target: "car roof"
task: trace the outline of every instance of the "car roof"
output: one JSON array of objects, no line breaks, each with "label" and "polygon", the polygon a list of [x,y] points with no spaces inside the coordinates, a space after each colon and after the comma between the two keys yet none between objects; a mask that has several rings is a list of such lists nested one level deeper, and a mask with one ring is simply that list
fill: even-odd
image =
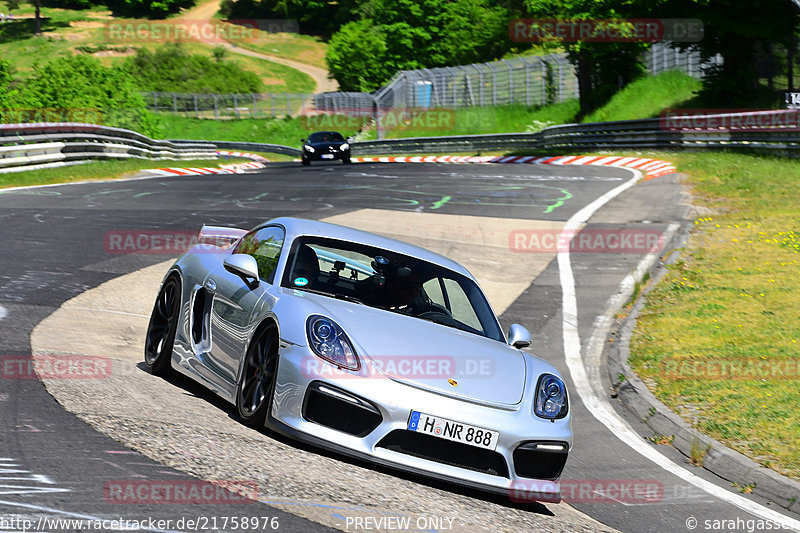
[{"label": "car roof", "polygon": [[467,269],[455,261],[429,250],[402,241],[341,225],[313,220],[290,217],[280,217],[267,222],[263,225],[272,225],[277,224],[283,226],[287,231],[286,240],[288,241],[300,236],[318,236],[365,244],[417,258],[452,270],[475,280]]}]

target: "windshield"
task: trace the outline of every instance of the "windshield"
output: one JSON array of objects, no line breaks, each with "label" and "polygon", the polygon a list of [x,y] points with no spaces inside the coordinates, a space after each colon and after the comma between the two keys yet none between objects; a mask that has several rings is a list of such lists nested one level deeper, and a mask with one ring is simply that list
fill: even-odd
[{"label": "windshield", "polygon": [[319,132],[313,133],[307,138],[309,143],[336,142],[343,142],[344,138],[337,132]]},{"label": "windshield", "polygon": [[299,237],[294,241],[281,286],[346,300],[422,319],[505,342],[495,316],[478,286],[469,278],[446,268],[408,256],[362,244],[317,237]]}]

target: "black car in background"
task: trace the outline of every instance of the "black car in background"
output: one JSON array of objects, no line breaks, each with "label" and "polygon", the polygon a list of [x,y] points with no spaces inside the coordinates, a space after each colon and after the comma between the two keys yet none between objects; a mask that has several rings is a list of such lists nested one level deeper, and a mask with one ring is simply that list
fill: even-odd
[{"label": "black car in background", "polygon": [[351,162],[351,153],[349,144],[339,132],[316,132],[309,135],[308,139],[300,139],[303,144],[301,160],[303,165],[309,165],[312,160],[318,161],[331,160],[341,160],[346,164]]}]

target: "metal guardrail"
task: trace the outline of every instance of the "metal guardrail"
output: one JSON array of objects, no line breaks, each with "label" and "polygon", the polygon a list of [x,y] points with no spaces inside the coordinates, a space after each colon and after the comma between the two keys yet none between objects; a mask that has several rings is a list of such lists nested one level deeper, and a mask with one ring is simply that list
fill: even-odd
[{"label": "metal guardrail", "polygon": [[[207,141],[213,144],[219,149],[236,150],[273,153],[282,154],[296,157],[300,157],[301,153],[300,149],[283,145],[266,143],[227,141]],[[198,141],[186,140],[172,140],[169,142],[178,143],[191,143]]]},{"label": "metal guardrail", "polygon": [[731,122],[737,118],[741,124],[747,118],[760,118],[759,124],[771,124],[776,117],[791,117],[786,109],[751,113],[694,115],[686,126],[680,126],[678,121],[671,125],[662,118],[551,126],[539,132],[395,139],[368,141],[351,143],[354,155],[380,155],[396,153],[413,153],[472,152],[527,150],[553,151],[562,150],[664,149],[730,149],[763,150],[790,156],[800,156],[800,110],[793,120],[782,122],[783,126],[747,128],[695,127],[691,124]]},{"label": "metal guardrail", "polygon": [[134,158],[160,160],[217,159],[217,147],[212,143],[201,141],[177,142],[151,139],[134,131],[91,124],[75,123],[37,123],[33,124],[0,124],[0,173],[15,172],[25,170],[75,164],[97,159],[125,159]]},{"label": "metal guardrail", "polygon": [[[733,149],[765,151],[792,157],[800,157],[800,110],[777,110],[743,113],[693,115],[686,119],[661,118],[551,126],[539,132],[409,138],[356,142],[351,143],[353,155],[361,155],[504,152],[522,150],[550,151],[642,149]],[[301,152],[299,148],[267,143],[222,141],[154,140],[131,130],[76,123],[42,123],[32,124],[0,125],[0,173],[101,159],[124,158],[175,159],[216,158],[218,148],[284,154],[299,158]]]}]

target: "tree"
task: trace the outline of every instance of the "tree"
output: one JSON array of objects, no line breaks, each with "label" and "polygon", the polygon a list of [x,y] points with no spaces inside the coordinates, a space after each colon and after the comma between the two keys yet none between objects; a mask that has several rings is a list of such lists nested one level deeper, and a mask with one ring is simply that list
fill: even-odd
[{"label": "tree", "polygon": [[334,34],[330,41],[325,59],[330,73],[338,82],[342,91],[371,91],[385,81],[392,73],[385,65],[387,47],[384,32],[370,19],[361,19],[347,24]]},{"label": "tree", "polygon": [[[579,87],[580,114],[585,115],[605,102],[620,88],[643,74],[645,70],[642,61],[642,55],[648,46],[647,42],[590,42],[572,41],[562,43],[572,64],[576,67]],[[616,0],[525,0],[528,15],[535,17],[593,21],[596,27],[602,28],[604,23],[599,21],[610,21],[610,27],[622,32],[630,30],[630,25],[625,23],[622,19],[640,17],[649,11],[638,8],[637,3],[645,4],[650,0],[630,0],[623,2]]]},{"label": "tree", "polygon": [[[490,0],[372,0],[360,6],[364,18],[346,25],[333,35],[326,57],[330,70],[341,86],[350,90],[374,90],[400,70],[437,67],[492,60],[502,56],[511,46],[507,33],[509,14],[505,7],[493,5]],[[354,72],[347,70],[348,58]]]},{"label": "tree", "polygon": [[[684,43],[677,45],[683,48],[696,47],[705,61],[719,54],[723,57],[722,66],[708,69],[701,95],[706,104],[721,107],[742,107],[753,106],[760,100],[764,90],[758,84],[758,57],[776,44],[788,49],[796,45],[797,28],[800,21],[800,8],[790,0],[660,0],[656,3],[647,2],[658,16],[676,16],[699,19],[704,22],[705,32],[703,39],[695,44]],[[636,0],[642,4],[646,0]]]}]

